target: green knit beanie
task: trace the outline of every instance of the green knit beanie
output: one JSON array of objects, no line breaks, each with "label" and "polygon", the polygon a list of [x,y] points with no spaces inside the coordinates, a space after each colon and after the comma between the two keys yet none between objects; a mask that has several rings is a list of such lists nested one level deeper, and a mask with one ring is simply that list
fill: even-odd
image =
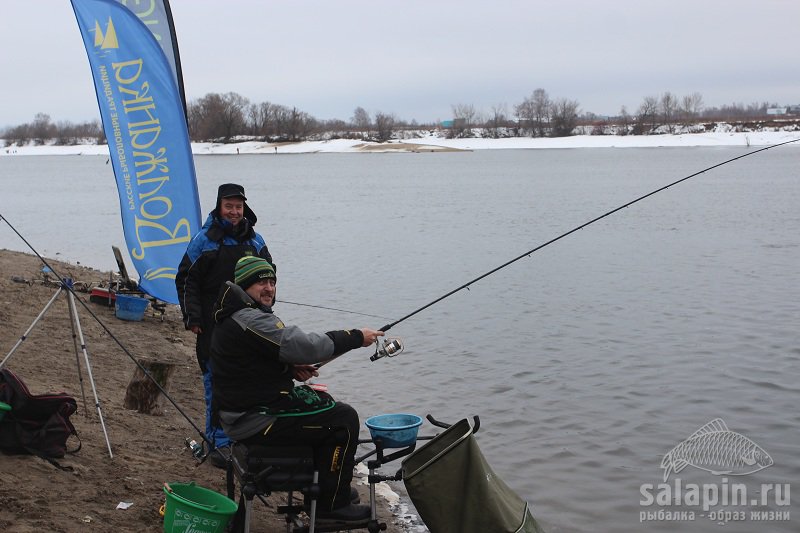
[{"label": "green knit beanie", "polygon": [[275,271],[271,264],[266,260],[260,257],[250,256],[245,256],[238,260],[235,268],[234,277],[234,282],[245,290],[261,279],[268,278],[276,279]]}]

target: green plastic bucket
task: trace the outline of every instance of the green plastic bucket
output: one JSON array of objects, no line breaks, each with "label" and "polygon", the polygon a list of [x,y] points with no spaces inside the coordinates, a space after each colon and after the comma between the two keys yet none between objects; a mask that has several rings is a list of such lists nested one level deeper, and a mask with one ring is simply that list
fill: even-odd
[{"label": "green plastic bucket", "polygon": [[164,533],[222,533],[237,510],[238,506],[235,502],[220,493],[198,486],[193,482],[187,483],[170,483],[165,485],[163,490],[166,495],[164,518]]},{"label": "green plastic bucket", "polygon": [[0,420],[4,419],[5,414],[12,409],[11,406],[6,403],[2,402],[0,402]]}]

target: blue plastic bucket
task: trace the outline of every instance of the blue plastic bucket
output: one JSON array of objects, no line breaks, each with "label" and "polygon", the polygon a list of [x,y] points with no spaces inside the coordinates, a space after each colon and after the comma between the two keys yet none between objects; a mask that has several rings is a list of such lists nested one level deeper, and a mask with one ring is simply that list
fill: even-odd
[{"label": "blue plastic bucket", "polygon": [[136,321],[141,321],[148,306],[149,301],[145,298],[116,294],[115,313],[116,317],[123,320]]},{"label": "blue plastic bucket", "polygon": [[239,505],[220,493],[198,486],[193,482],[189,483],[173,483],[165,484],[164,491],[166,497],[163,528],[165,533],[223,533],[232,517],[236,512]]},{"label": "blue plastic bucket", "polygon": [[409,446],[415,442],[416,440],[419,427],[422,423],[422,418],[413,414],[384,414],[371,417],[365,421],[365,425],[369,428],[372,440],[380,438],[385,448],[397,448]]}]

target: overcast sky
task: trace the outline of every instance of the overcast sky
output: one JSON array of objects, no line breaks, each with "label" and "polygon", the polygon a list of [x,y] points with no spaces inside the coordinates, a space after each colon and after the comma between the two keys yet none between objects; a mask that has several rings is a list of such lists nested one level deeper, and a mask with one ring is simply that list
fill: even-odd
[{"label": "overcast sky", "polygon": [[[392,113],[399,119],[426,122],[450,118],[453,104],[470,104],[485,112],[502,103],[509,112],[536,88],[544,88],[552,99],[565,98],[578,101],[581,111],[616,115],[624,104],[633,113],[645,96],[659,96],[667,90],[679,97],[694,92],[701,93],[707,106],[759,102],[800,105],[799,0],[407,0],[396,2],[378,0],[171,0],[181,56],[187,98],[191,101],[211,92],[236,92],[255,103],[266,102],[294,106],[319,119],[350,119],[357,105],[373,113]],[[0,70],[3,82],[0,127],[33,121],[35,113],[45,112],[54,120],[86,121],[100,118],[88,62],[69,0],[2,0],[0,7]]]}]

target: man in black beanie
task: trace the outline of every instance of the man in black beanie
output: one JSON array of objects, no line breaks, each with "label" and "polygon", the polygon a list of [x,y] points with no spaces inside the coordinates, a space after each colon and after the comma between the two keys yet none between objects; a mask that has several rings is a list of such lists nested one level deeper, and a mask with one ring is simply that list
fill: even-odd
[{"label": "man in black beanie", "polygon": [[[221,287],[226,281],[233,280],[235,266],[238,259],[244,256],[258,256],[271,263],[272,258],[264,239],[253,228],[258,218],[247,204],[244,188],[239,184],[227,183],[219,186],[216,205],[202,227],[189,244],[176,274],[176,286],[185,326],[197,335],[196,346],[196,355],[203,377],[206,407],[206,437],[218,447],[229,446],[229,440],[222,429],[212,421],[211,411],[212,397],[212,377],[210,365],[210,350],[211,336],[214,325],[213,306]],[[221,454],[215,452],[208,457],[213,465],[223,468],[226,464]]]},{"label": "man in black beanie", "polygon": [[272,311],[276,292],[276,275],[271,263],[259,257],[243,257],[236,263],[234,283],[228,282],[215,307],[215,326],[211,348],[215,408],[227,433],[238,442],[281,446],[310,445],[314,448],[321,490],[317,518],[355,522],[370,518],[370,506],[353,504],[351,483],[359,432],[358,414],[352,407],[306,385],[295,387],[294,380],[303,382],[318,374],[314,364],[329,360],[353,349],[371,346],[383,332],[366,328],[330,331],[326,333],[306,333],[296,326],[285,325]]}]

